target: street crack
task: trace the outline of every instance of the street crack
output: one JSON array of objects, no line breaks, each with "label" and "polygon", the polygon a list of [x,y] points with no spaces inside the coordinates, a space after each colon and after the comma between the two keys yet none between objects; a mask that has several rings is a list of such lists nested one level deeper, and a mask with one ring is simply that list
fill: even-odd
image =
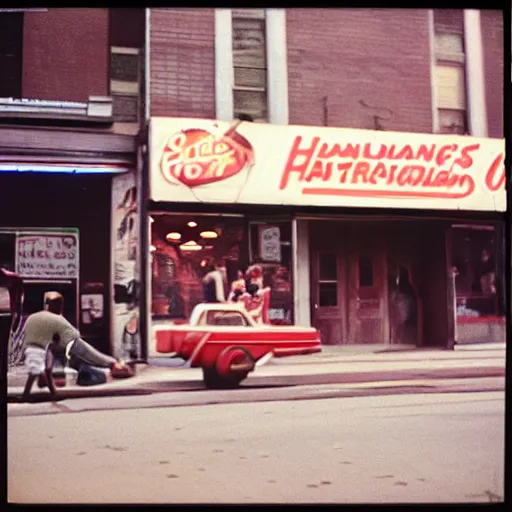
[{"label": "street crack", "polygon": [[110,449],[114,451],[126,451],[127,449],[126,447],[118,446],[104,445],[103,448],[108,449]]}]

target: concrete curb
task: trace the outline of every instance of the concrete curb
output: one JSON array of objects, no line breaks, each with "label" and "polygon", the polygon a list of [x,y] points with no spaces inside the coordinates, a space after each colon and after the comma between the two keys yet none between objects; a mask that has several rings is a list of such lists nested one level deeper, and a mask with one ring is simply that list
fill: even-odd
[{"label": "concrete curb", "polygon": [[14,417],[76,412],[88,412],[106,410],[122,410],[152,408],[198,406],[226,404],[305,400],[346,398],[382,395],[415,394],[438,394],[474,392],[493,392],[504,393],[504,379],[472,379],[462,383],[456,379],[441,383],[430,380],[420,380],[415,383],[406,381],[394,382],[367,383],[362,385],[344,385],[302,386],[298,388],[273,388],[271,392],[252,389],[241,389],[226,391],[206,391],[163,393],[147,396],[129,396],[119,397],[114,400],[106,400],[101,396],[78,401],[68,400],[30,404],[8,404],[8,417]]},{"label": "concrete curb", "polygon": [[[316,355],[274,359],[250,375],[243,385],[263,387],[317,385],[336,383],[375,382],[385,380],[414,379],[431,377],[441,379],[451,378],[500,377],[505,375],[505,355],[502,350],[490,350],[486,352],[467,352],[455,354],[451,351],[436,351],[409,352],[398,357],[390,354],[341,354],[335,351],[323,354],[322,360]],[[59,400],[66,398],[80,398],[100,396],[114,396],[133,395],[203,389],[201,370],[196,368],[185,368],[181,360],[172,360],[164,359],[155,364],[137,364],[135,376],[127,379],[116,379],[101,385],[86,387],[68,383],[65,387],[58,389]],[[19,401],[27,376],[25,369],[20,366],[8,378],[7,401]],[[36,401],[45,399],[49,395],[47,389],[39,390],[35,384],[31,395]]]},{"label": "concrete curb", "polygon": [[[492,367],[460,368],[421,368],[389,371],[316,373],[310,374],[264,376],[252,375],[242,385],[242,389],[263,388],[288,388],[308,386],[341,385],[367,383],[378,383],[384,381],[393,382],[406,380],[411,381],[430,379],[444,380],[449,379],[464,379],[501,378],[505,376],[505,369],[502,365]],[[58,401],[75,398],[111,397],[144,395],[165,393],[169,394],[204,391],[204,386],[201,379],[188,379],[174,380],[165,379],[165,370],[160,380],[138,381],[134,378],[91,387],[73,386],[57,389]],[[23,387],[7,389],[7,403],[20,402]],[[46,401],[50,398],[47,389],[35,389],[31,394],[31,400],[35,402]],[[226,391],[230,393],[237,393],[239,389]],[[207,394],[215,392],[207,390]]]}]

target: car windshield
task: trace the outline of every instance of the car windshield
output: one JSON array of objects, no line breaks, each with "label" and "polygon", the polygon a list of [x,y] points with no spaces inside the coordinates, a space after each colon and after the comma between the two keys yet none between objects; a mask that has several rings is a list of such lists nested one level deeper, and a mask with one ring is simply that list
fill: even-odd
[{"label": "car windshield", "polygon": [[246,320],[240,312],[234,311],[224,312],[226,311],[210,311],[207,313],[206,324],[208,325],[231,326],[247,326],[248,324]]}]

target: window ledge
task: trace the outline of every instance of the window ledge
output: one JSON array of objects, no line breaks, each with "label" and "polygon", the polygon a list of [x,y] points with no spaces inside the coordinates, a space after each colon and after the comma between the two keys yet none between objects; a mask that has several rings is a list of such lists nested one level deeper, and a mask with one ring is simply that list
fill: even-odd
[{"label": "window ledge", "polygon": [[267,90],[263,87],[257,87],[243,86],[239,86],[235,85],[233,88],[233,90],[243,91],[252,92],[261,92],[263,93]]},{"label": "window ledge", "polygon": [[452,53],[446,52],[440,53],[442,52],[436,52],[435,57],[436,55],[436,60],[438,64],[444,62],[451,63],[464,64],[465,62],[465,55],[460,53]]}]

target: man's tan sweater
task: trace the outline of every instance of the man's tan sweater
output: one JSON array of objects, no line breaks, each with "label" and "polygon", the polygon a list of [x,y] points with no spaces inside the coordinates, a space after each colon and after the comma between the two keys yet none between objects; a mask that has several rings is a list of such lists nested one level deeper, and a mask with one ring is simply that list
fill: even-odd
[{"label": "man's tan sweater", "polygon": [[26,320],[24,327],[24,344],[39,346],[44,349],[56,337],[60,347],[65,348],[70,342],[75,340],[80,337],[79,331],[68,322],[62,315],[53,313],[48,311],[40,311],[29,316]]}]

